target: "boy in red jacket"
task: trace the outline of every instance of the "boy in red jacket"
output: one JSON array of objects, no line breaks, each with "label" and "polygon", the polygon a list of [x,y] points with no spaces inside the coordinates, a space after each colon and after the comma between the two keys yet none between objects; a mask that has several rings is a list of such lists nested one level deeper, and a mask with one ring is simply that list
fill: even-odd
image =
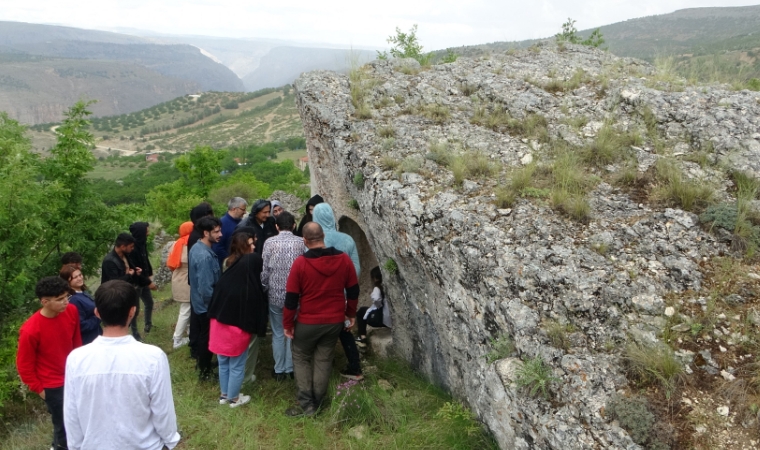
[{"label": "boy in red jacket", "polygon": [[18,372],[23,383],[44,400],[51,415],[54,430],[52,447],[57,450],[67,448],[66,436],[63,417],[63,400],[65,364],[68,354],[82,344],[80,330],[78,310],[75,306],[68,303],[69,293],[68,283],[59,276],[42,278],[36,285],[35,292],[43,307],[31,316],[21,327],[16,361]]}]

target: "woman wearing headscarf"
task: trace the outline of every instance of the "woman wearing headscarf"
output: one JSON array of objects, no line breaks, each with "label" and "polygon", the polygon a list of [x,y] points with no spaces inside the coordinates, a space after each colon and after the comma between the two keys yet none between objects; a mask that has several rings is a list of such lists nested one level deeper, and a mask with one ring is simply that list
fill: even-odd
[{"label": "woman wearing headscarf", "polygon": [[253,205],[247,219],[241,221],[236,230],[236,232],[244,228],[249,227],[255,231],[256,243],[254,251],[261,256],[264,243],[268,238],[278,234],[274,219],[271,215],[271,202],[267,200],[259,199]]},{"label": "woman wearing headscarf", "polygon": [[[144,304],[144,332],[149,333],[152,328],[152,315],[154,303],[150,290],[157,290],[157,286],[152,281],[153,272],[147,247],[147,238],[149,230],[149,222],[134,222],[130,227],[130,233],[135,239],[135,247],[133,251],[127,255],[132,266],[143,269],[139,276],[143,281],[137,289],[138,293]],[[136,333],[136,314],[132,328]]]},{"label": "woman wearing headscarf", "polygon": [[305,213],[296,230],[294,233],[297,236],[302,237],[302,230],[305,224],[309,222],[313,221],[313,211],[316,205],[324,202],[324,199],[319,195],[315,195],[308,200],[305,209]]},{"label": "woman wearing headscarf", "polygon": [[188,331],[191,311],[190,300],[190,288],[188,282],[188,267],[187,258],[188,254],[187,245],[190,234],[193,230],[193,222],[189,221],[180,225],[179,230],[180,237],[172,244],[167,261],[167,266],[172,272],[172,279],[171,283],[173,300],[180,303],[180,307],[179,314],[175,328],[173,340],[173,348],[178,348],[189,343],[189,338],[184,336]]}]

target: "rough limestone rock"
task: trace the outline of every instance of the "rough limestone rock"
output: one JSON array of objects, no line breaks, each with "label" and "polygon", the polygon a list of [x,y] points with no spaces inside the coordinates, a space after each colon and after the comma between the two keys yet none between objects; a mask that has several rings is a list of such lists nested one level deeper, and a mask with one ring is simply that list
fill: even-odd
[{"label": "rough limestone rock", "polygon": [[[362,266],[394,260],[398,268],[394,273],[384,270],[386,291],[393,310],[393,352],[467,403],[490,429],[503,449],[550,449],[638,448],[625,431],[603,416],[605,402],[627,383],[620,358],[620,346],[627,341],[655,342],[665,322],[663,298],[667,293],[701,289],[701,261],[728,250],[725,243],[701,229],[696,214],[646,203],[602,181],[590,192],[591,221],[580,224],[553,210],[547,201],[519,198],[512,208],[500,209],[494,205],[494,191],[509,179],[509,169],[547,158],[542,142],[471,123],[479,106],[501,104],[511,117],[521,119],[531,112],[546,117],[549,137],[580,145],[591,141],[607,121],[620,130],[646,132],[645,111],[659,136],[673,143],[672,153],[686,177],[714,183],[722,199],[731,200],[724,174],[710,165],[703,168],[688,158],[701,149],[710,160],[757,175],[760,171],[760,93],[697,87],[659,90],[652,68],[645,63],[569,44],[564,51],[547,47],[467,59],[422,70],[413,61],[374,61],[363,70],[369,118],[359,119],[347,75],[321,71],[303,74],[295,83],[297,102],[306,133],[313,190],[333,205],[341,228],[364,247]],[[468,179],[456,186],[452,171],[431,157],[431,144],[443,142],[460,152],[480,152],[502,168],[497,176]],[[533,398],[513,381],[522,360],[542,356],[560,381],[551,386],[552,399]],[[510,336],[517,350],[511,357],[488,365],[485,355],[491,350],[491,339]],[[544,328],[549,321],[573,326],[568,350],[553,347]],[[661,155],[647,144],[634,147],[640,173],[649,170]],[[553,80],[569,81],[582,68],[585,81],[563,91],[551,92],[545,86]],[[586,124],[574,129],[570,120],[585,115]],[[389,161],[402,162],[395,171]]]}]

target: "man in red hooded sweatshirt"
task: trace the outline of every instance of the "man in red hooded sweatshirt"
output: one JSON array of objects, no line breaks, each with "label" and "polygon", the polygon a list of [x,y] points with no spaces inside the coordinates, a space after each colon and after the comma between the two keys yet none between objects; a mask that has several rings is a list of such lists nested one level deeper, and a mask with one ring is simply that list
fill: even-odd
[{"label": "man in red hooded sweatshirt", "polygon": [[304,226],[303,233],[304,243],[309,250],[294,261],[286,285],[286,296],[283,317],[284,334],[292,340],[292,355],[296,385],[298,406],[288,409],[285,414],[292,417],[315,415],[326,394],[332,369],[334,350],[340,331],[345,327],[350,329],[354,325],[359,293],[359,287],[355,269],[348,255],[331,247],[325,248],[324,233],[319,223],[311,222]]},{"label": "man in red hooded sweatshirt", "polygon": [[56,450],[68,448],[63,416],[63,402],[64,380],[66,358],[72,350],[82,345],[78,310],[73,304],[69,304],[69,284],[61,278],[56,276],[43,278],[37,283],[35,292],[43,307],[31,316],[21,327],[17,355],[17,369],[21,380],[44,400],[51,415],[54,430],[52,447]]}]

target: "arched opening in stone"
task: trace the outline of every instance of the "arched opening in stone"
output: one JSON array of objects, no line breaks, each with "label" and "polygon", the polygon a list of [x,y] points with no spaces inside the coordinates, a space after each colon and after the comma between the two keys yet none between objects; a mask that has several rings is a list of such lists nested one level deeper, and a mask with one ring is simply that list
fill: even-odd
[{"label": "arched opening in stone", "polygon": [[340,231],[351,236],[356,244],[360,259],[360,263],[361,271],[359,279],[360,289],[361,294],[359,301],[359,306],[369,306],[371,302],[369,294],[371,293],[373,286],[370,274],[371,269],[378,265],[377,259],[373,252],[363,229],[352,219],[346,216],[342,216],[339,220],[338,225]]}]

